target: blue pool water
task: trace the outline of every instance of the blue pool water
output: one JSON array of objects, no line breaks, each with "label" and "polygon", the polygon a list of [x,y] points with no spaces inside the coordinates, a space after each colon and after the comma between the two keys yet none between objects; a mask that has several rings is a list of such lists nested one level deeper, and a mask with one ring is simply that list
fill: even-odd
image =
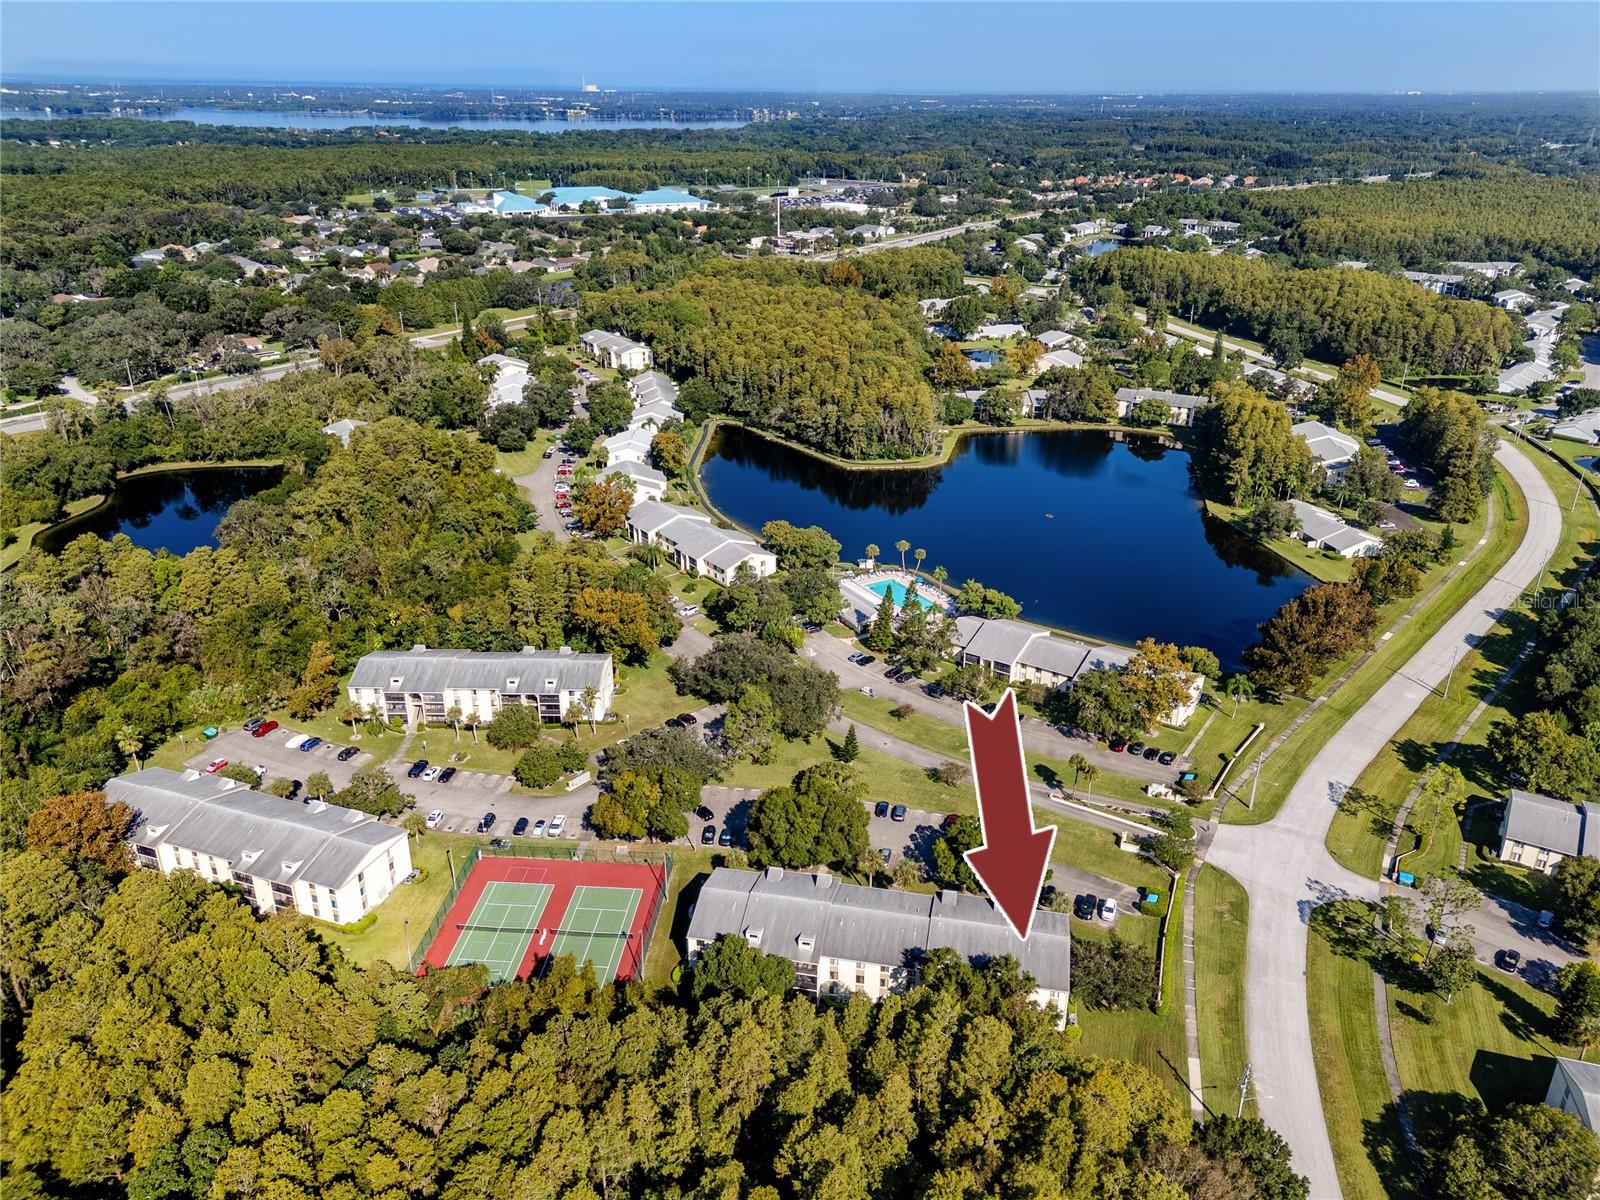
[{"label": "blue pool water", "polygon": [[[885,580],[868,585],[868,589],[881,598],[888,591],[892,596],[893,602],[897,610],[904,607],[908,593],[906,587],[898,581],[890,580]],[[917,599],[920,606],[926,610],[931,610],[934,606],[933,601],[919,593]]]}]

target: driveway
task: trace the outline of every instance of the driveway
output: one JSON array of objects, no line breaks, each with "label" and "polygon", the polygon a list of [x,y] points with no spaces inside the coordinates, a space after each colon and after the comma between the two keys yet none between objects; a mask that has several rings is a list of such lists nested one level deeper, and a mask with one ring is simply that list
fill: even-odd
[{"label": "driveway", "polygon": [[[912,705],[917,711],[964,730],[966,725],[961,702],[949,697],[932,697],[918,684],[902,685],[884,677],[885,665],[881,659],[865,667],[849,662],[849,655],[855,652],[854,644],[824,632],[805,638],[805,653],[836,674],[842,687],[854,689],[870,688],[878,698]],[[1114,753],[1094,739],[1082,735],[1066,734],[1036,717],[1022,719],[1023,744],[1028,755],[1064,760],[1081,753],[1087,760],[1104,770],[1143,782],[1173,783],[1179,770],[1190,764],[1181,754],[1172,766],[1162,766],[1158,762]]]},{"label": "driveway", "polygon": [[1538,576],[1561,538],[1561,511],[1542,475],[1517,449],[1503,444],[1495,456],[1522,489],[1529,503],[1529,530],[1502,570],[1471,599],[1330,738],[1297,781],[1275,819],[1259,826],[1220,826],[1206,858],[1235,877],[1248,891],[1250,906],[1246,975],[1246,1023],[1249,1057],[1259,1089],[1261,1116],[1290,1143],[1296,1170],[1309,1178],[1312,1200],[1337,1200],[1341,1193],[1318,1087],[1305,980],[1309,913],[1318,905],[1347,896],[1376,901],[1381,890],[1377,881],[1348,872],[1328,855],[1324,841],[1339,799],[1418,707],[1445,679],[1459,653],[1476,645]]},{"label": "driveway", "polygon": [[1497,965],[1495,957],[1500,950],[1514,949],[1522,956],[1520,973],[1527,982],[1544,990],[1553,992],[1555,975],[1561,968],[1586,956],[1537,924],[1538,911],[1494,895],[1486,895],[1478,911],[1466,920],[1474,929],[1472,940],[1477,959],[1486,965]]},{"label": "driveway", "polygon": [[565,527],[565,519],[560,516],[555,507],[553,486],[556,481],[556,472],[562,457],[559,451],[548,458],[542,458],[532,472],[512,478],[514,482],[525,491],[536,512],[539,530],[552,532],[558,541],[567,541],[572,536]]}]

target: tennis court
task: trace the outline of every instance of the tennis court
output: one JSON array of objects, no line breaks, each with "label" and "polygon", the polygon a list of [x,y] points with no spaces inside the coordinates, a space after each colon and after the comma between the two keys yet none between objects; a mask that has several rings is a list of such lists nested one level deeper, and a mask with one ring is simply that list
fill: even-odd
[{"label": "tennis court", "polygon": [[602,984],[608,984],[615,978],[628,944],[628,936],[643,893],[637,888],[579,885],[575,889],[561,922],[561,926],[549,951],[551,956],[571,955],[580,962],[592,963],[597,980]]},{"label": "tennis court", "polygon": [[661,865],[534,858],[518,856],[477,856],[456,893],[436,919],[436,932],[419,960],[419,969],[481,964],[488,968],[490,983],[533,978],[558,957],[569,956],[579,964],[589,963],[600,984],[640,977],[656,916],[666,892],[670,862]]},{"label": "tennis court", "polygon": [[445,964],[451,966],[479,963],[488,967],[491,982],[501,982],[515,977],[539,926],[539,920],[554,889],[550,883],[493,881],[487,883],[462,925]]}]

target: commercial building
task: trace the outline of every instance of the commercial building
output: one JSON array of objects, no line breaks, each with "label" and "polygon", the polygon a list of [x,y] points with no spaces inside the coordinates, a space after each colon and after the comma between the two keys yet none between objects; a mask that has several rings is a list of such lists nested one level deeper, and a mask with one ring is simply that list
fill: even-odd
[{"label": "commercial building", "polygon": [[1512,790],[1505,804],[1500,827],[1500,859],[1545,873],[1553,872],[1558,863],[1569,857],[1600,858],[1600,804],[1591,802],[1575,803],[1521,790]]},{"label": "commercial building", "polygon": [[259,912],[293,909],[311,917],[341,924],[355,921],[380,904],[412,871],[407,832],[362,812],[317,801],[304,803],[267,795],[234,780],[190,770],[181,772],[151,767],[109,780],[105,789],[108,801],[126,803],[136,816],[127,836],[137,865],[167,873],[186,869],[212,881],[236,883]]},{"label": "commercial building", "polygon": [[649,347],[614,332],[599,330],[589,330],[578,339],[585,352],[601,364],[610,368],[643,371],[652,365],[652,356]]},{"label": "commercial building", "polygon": [[684,572],[697,572],[725,585],[731,583],[740,567],[748,565],[758,578],[769,576],[777,571],[776,556],[747,535],[735,530],[718,528],[705,513],[685,507],[656,501],[643,501],[634,505],[627,517],[628,536],[632,543],[662,546],[673,564]]},{"label": "commercial building", "polygon": [[990,899],[947,890],[931,895],[842,883],[830,875],[789,872],[773,867],[760,872],[718,867],[708,877],[695,902],[686,939],[690,962],[719,937],[730,934],[765,952],[785,957],[795,965],[797,989],[813,997],[844,997],[859,991],[875,1001],[915,985],[928,951],[945,947],[975,966],[1006,955],[1016,959],[1035,984],[1029,998],[1040,1007],[1057,1010],[1064,1021],[1070,992],[1071,938],[1067,915],[1037,911],[1027,941],[1017,937]]},{"label": "commercial building", "polygon": [[[505,706],[534,707],[545,723],[559,723],[574,703],[583,709],[586,719],[604,720],[610,712],[616,678],[610,654],[575,652],[565,646],[554,652],[527,647],[515,652],[484,652],[429,648],[419,644],[406,651],[378,651],[361,657],[346,688],[351,704],[363,711],[375,711],[387,718],[401,718],[409,724],[445,724],[455,709],[467,720],[486,724]],[[584,704],[584,693],[592,687],[595,696],[592,710]]]}]

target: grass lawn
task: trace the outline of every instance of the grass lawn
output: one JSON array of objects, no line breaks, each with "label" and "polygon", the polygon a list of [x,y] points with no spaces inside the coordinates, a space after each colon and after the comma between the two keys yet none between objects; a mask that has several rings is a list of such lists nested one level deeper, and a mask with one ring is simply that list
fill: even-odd
[{"label": "grass lawn", "polygon": [[[1196,879],[1194,944],[1199,1045],[1205,1104],[1214,1112],[1235,1113],[1238,1107],[1237,1085],[1244,1072],[1247,1054],[1244,987],[1249,899],[1241,886],[1229,875],[1210,865],[1203,866]],[[1246,1099],[1245,1115],[1253,1115],[1257,1109],[1253,1098]]]},{"label": "grass lawn", "polygon": [[1476,1097],[1493,1113],[1509,1103],[1542,1101],[1547,1088],[1553,1055],[1577,1057],[1577,1050],[1557,1044],[1549,1033],[1556,999],[1499,970],[1480,968],[1477,981],[1446,1004],[1443,998],[1392,985],[1388,990],[1391,1023],[1400,1078],[1418,1123],[1418,1137],[1427,1145],[1452,1135],[1449,1118],[1465,1098]]},{"label": "grass lawn", "polygon": [[1342,1192],[1348,1200],[1385,1200],[1388,1194],[1368,1153],[1369,1138],[1387,1146],[1399,1142],[1398,1124],[1389,1109],[1389,1091],[1382,1066],[1373,996],[1373,974],[1365,959],[1340,955],[1314,928],[1308,939],[1307,985],[1312,1038],[1318,1070],[1318,1083]]},{"label": "grass lawn", "polygon": [[1172,886],[1171,877],[1166,870],[1137,853],[1118,848],[1116,835],[1109,829],[1056,812],[1036,807],[1032,810],[1036,827],[1055,825],[1059,828],[1052,851],[1052,860],[1160,895],[1163,905]]},{"label": "grass lawn", "polygon": [[361,932],[349,933],[337,926],[319,922],[315,926],[325,939],[341,948],[352,960],[362,965],[382,960],[404,970],[440,906],[451,887],[452,879],[445,851],[452,850],[458,872],[467,868],[472,848],[482,839],[431,831],[411,840],[412,865],[425,873],[425,878],[400,886],[378,907],[376,921]]},{"label": "grass lawn", "polygon": [[[973,815],[976,811],[975,792],[969,782],[953,788],[930,779],[923,770],[880,752],[863,746],[855,763],[866,786],[868,800],[883,800],[933,812],[955,812]],[[729,765],[718,782],[728,786],[764,789],[789,782],[800,769],[832,759],[832,747],[842,742],[842,736],[829,733],[807,742],[783,741],[775,745],[771,763],[757,765],[746,759]]]},{"label": "grass lawn", "polygon": [[[1460,660],[1448,698],[1435,694],[1425,699],[1381,755],[1365,768],[1356,785],[1377,800],[1371,808],[1354,808],[1337,814],[1328,833],[1328,849],[1342,864],[1368,876],[1380,873],[1385,845],[1395,814],[1421,773],[1470,716],[1536,628],[1532,612],[1525,606],[1510,610],[1487,638]],[[1475,721],[1451,757],[1468,781],[1468,795],[1456,812],[1434,812],[1432,802],[1421,798],[1408,815],[1408,831],[1399,842],[1402,854],[1422,841],[1422,850],[1406,858],[1404,868],[1422,878],[1457,867],[1468,808],[1503,797],[1503,779],[1482,748],[1492,725],[1537,703],[1531,692],[1535,670],[1527,666]],[[1550,561],[1545,594],[1552,599],[1574,582],[1593,558],[1600,535],[1600,514],[1592,503],[1581,502],[1563,518],[1562,537]],[[1469,869],[1484,877],[1477,885],[1504,895],[1500,888],[1512,886],[1511,899],[1530,890],[1515,878],[1518,871],[1469,851]],[[1559,497],[1572,477],[1548,456],[1513,442],[1534,464]],[[1473,832],[1485,843],[1497,836],[1489,823],[1476,823]]]},{"label": "grass lawn", "polygon": [[[1181,941],[1181,896],[1175,906],[1167,947],[1162,1003],[1158,1012],[1147,1009],[1108,1011],[1077,1008],[1081,1037],[1079,1047],[1086,1054],[1131,1061],[1147,1067],[1170,1092],[1187,1102],[1186,1055],[1182,996]],[[1154,916],[1135,916],[1118,921],[1119,935],[1154,950],[1160,921]],[[1088,922],[1073,922],[1073,936],[1081,940],[1100,940],[1109,934]]]},{"label": "grass lawn", "polygon": [[[29,550],[35,537],[56,522],[30,522],[17,528],[15,540],[0,550],[0,570],[8,569]],[[62,520],[70,519],[98,506],[107,498],[101,495],[91,495],[67,502],[64,506]]]},{"label": "grass lawn", "polygon": [[[1519,542],[1526,525],[1526,500],[1505,472],[1496,467],[1496,481],[1487,503],[1496,505],[1496,520],[1488,541],[1413,619],[1394,624],[1415,602],[1415,598],[1398,599],[1385,609],[1379,628],[1386,629],[1369,660],[1264,763],[1254,810],[1246,808],[1241,798],[1230,798],[1224,811],[1225,821],[1249,824],[1271,820],[1315,754],[1430,637],[1499,570]],[[1473,547],[1484,535],[1483,517],[1457,531],[1464,551]],[[1424,579],[1423,593],[1457,560],[1433,568]],[[1330,670],[1329,677],[1334,679],[1358,656],[1353,653]]]},{"label": "grass lawn", "polygon": [[[1343,582],[1349,579],[1353,571],[1354,560],[1344,558],[1332,552],[1310,548],[1302,542],[1289,538],[1276,538],[1262,544],[1275,554],[1322,582]],[[1232,506],[1213,500],[1206,500],[1205,506],[1210,513],[1244,533],[1240,523],[1251,509],[1244,506]]]}]

